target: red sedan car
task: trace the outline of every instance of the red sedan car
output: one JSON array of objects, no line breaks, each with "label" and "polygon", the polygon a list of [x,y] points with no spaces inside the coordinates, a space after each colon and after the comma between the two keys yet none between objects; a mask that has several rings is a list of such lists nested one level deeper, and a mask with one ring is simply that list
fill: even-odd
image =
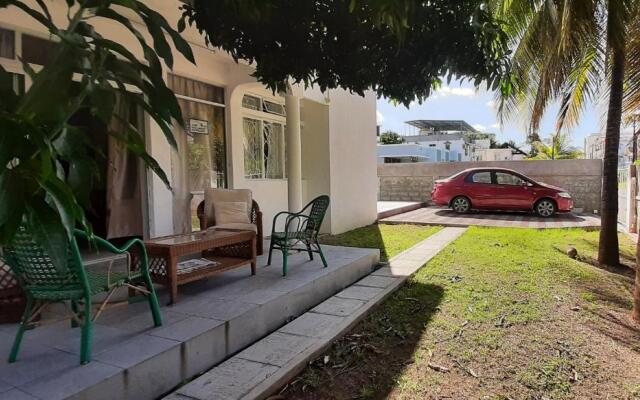
[{"label": "red sedan car", "polygon": [[465,213],[472,209],[532,211],[543,217],[549,217],[558,212],[570,212],[573,207],[573,201],[569,193],[564,189],[543,183],[537,182],[515,171],[501,168],[475,168],[465,170],[448,178],[436,181],[432,193],[432,199],[435,204],[451,207],[456,213]]}]

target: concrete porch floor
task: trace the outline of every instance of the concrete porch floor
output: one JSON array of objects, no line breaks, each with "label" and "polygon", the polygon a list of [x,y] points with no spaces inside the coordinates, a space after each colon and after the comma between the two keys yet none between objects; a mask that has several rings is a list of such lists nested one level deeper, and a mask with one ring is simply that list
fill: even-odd
[{"label": "concrete porch floor", "polygon": [[329,266],[325,270],[319,260],[309,261],[304,252],[291,256],[289,274],[285,279],[281,275],[281,255],[275,252],[273,265],[265,268],[266,256],[259,257],[257,276],[251,276],[249,265],[210,278],[180,287],[178,303],[167,307],[168,296],[164,287],[158,290],[162,307],[163,327],[154,328],[146,301],[108,310],[98,320],[94,329],[93,361],[86,365],[79,365],[80,329],[71,329],[68,320],[40,327],[26,333],[17,362],[10,365],[7,360],[17,325],[0,325],[0,399],[153,399],[167,393],[181,383],[220,363],[371,272],[379,259],[379,250],[323,246]]}]

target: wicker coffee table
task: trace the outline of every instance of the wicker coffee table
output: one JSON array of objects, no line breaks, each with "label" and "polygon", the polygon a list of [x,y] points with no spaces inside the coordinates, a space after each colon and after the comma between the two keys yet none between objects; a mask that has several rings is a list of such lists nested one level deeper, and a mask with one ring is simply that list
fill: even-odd
[{"label": "wicker coffee table", "polygon": [[150,240],[145,242],[149,261],[150,274],[154,282],[170,286],[170,305],[177,301],[177,289],[179,285],[206,278],[231,269],[250,263],[252,276],[256,274],[256,234],[251,231],[229,230],[221,230],[217,229],[188,234],[163,237]]}]

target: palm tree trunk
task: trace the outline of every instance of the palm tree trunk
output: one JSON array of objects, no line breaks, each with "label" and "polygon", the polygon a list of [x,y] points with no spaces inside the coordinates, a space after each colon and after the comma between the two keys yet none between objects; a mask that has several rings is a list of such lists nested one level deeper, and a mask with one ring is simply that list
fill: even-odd
[{"label": "palm tree trunk", "polygon": [[635,321],[640,322],[640,267],[639,269],[640,263],[640,240],[638,240],[636,246],[636,265],[635,280],[635,284],[633,292],[633,304],[632,317]]},{"label": "palm tree trunk", "polygon": [[617,231],[618,197],[617,171],[618,165],[618,154],[620,135],[625,58],[624,45],[612,47],[611,82],[607,118],[603,167],[603,182],[601,198],[601,227],[599,241],[598,261],[603,264],[614,266],[619,265],[619,251]]}]

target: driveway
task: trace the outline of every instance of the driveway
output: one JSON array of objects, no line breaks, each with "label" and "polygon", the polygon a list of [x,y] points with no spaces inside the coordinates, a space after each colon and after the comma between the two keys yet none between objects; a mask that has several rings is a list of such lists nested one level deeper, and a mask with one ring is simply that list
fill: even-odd
[{"label": "driveway", "polygon": [[378,223],[453,226],[469,226],[514,227],[523,228],[561,228],[584,227],[597,228],[601,225],[599,216],[588,214],[558,214],[550,218],[542,218],[529,213],[507,212],[494,212],[474,211],[467,214],[457,214],[449,209],[437,207],[424,207],[415,210],[381,219]]}]

